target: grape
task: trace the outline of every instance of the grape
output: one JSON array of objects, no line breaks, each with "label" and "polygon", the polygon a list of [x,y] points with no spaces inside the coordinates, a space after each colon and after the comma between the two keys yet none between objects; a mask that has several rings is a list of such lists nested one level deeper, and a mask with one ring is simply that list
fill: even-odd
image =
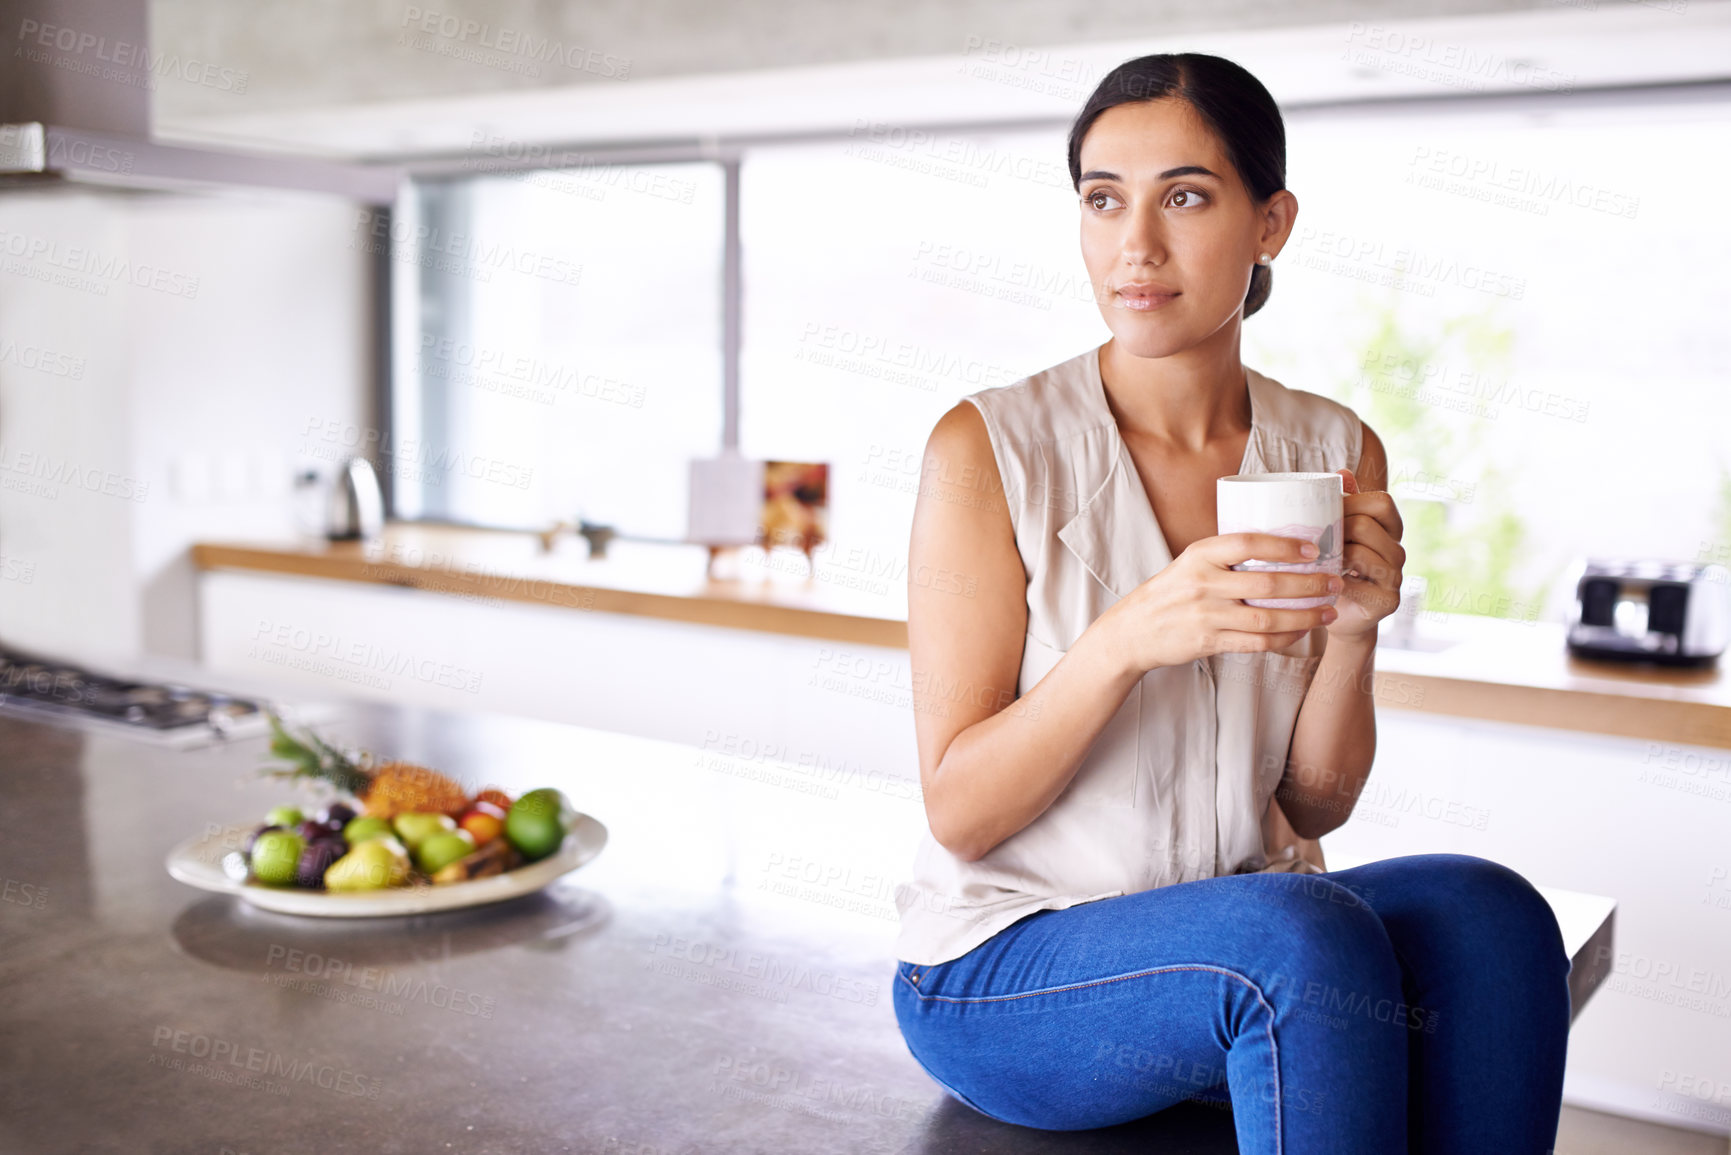
[{"label": "grape", "polygon": [[309,841],[301,853],[297,866],[297,885],[322,890],[324,872],[347,851],[346,844],[339,838],[332,838],[328,836]]},{"label": "grape", "polygon": [[298,833],[309,843],[317,839],[330,836],[331,831],[328,825],[314,819],[307,819],[300,822],[296,828]]},{"label": "grape", "polygon": [[350,805],[338,802],[323,809],[317,814],[317,819],[333,829],[339,831],[358,815]]}]

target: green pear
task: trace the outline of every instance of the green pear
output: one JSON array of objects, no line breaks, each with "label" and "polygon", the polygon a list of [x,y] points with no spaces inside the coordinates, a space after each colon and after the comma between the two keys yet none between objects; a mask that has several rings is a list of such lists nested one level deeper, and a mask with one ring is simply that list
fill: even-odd
[{"label": "green pear", "polygon": [[323,881],[329,891],[364,891],[403,885],[408,879],[410,863],[407,851],[394,837],[376,837],[361,841],[326,870]]}]

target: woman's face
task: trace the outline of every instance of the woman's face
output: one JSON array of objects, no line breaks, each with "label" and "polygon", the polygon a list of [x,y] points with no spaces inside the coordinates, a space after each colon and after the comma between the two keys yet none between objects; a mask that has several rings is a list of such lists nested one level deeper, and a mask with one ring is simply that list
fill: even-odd
[{"label": "woman's face", "polygon": [[1174,97],[1115,106],[1099,116],[1089,128],[1080,148],[1081,249],[1097,301],[1118,345],[1138,357],[1165,357],[1195,346],[1238,320],[1258,253],[1277,254],[1291,229],[1298,203],[1283,189],[1264,206],[1254,203],[1216,138],[1189,104]]}]

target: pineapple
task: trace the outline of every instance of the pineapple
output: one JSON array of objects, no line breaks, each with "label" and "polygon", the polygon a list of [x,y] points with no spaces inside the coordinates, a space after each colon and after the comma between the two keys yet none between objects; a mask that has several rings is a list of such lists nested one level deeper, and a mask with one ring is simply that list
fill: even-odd
[{"label": "pineapple", "polygon": [[301,739],[290,734],[275,713],[266,714],[272,731],[270,754],[293,764],[292,768],[280,768],[269,771],[276,777],[320,779],[362,803],[365,815],[388,819],[405,812],[433,812],[459,817],[472,801],[467,791],[456,781],[427,767],[396,760],[375,764],[371,754],[364,751],[355,759],[329,745],[309,729]]}]

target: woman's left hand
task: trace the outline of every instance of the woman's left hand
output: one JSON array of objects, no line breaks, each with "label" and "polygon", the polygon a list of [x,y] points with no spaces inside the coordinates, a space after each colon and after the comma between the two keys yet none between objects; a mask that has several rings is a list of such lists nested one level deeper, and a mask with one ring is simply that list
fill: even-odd
[{"label": "woman's left hand", "polygon": [[1406,550],[1398,543],[1404,527],[1391,495],[1385,491],[1361,492],[1351,468],[1334,471],[1343,475],[1343,516],[1345,541],[1342,564],[1344,586],[1335,603],[1339,616],[1325,627],[1330,639],[1376,637],[1377,623],[1398,608]]}]

